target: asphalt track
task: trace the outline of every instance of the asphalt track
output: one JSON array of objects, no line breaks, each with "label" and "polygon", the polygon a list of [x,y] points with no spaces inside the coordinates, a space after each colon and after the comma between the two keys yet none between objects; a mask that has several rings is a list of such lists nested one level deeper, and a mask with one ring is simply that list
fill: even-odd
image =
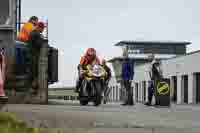
[{"label": "asphalt track", "polygon": [[191,131],[192,127],[194,132],[199,132],[199,129],[193,129],[196,128],[200,128],[200,105],[173,105],[169,108],[162,108],[148,107],[142,104],[137,104],[133,106],[122,106],[118,103],[111,103],[97,107],[96,107],[91,104],[87,106],[80,106],[78,102],[74,102],[56,101],[50,101],[51,105],[33,105],[29,104],[25,105],[21,104],[10,104],[6,107],[9,112],[16,113],[18,117],[26,121],[30,127],[37,127],[60,128],[87,128],[85,129],[101,128],[98,130],[105,128],[130,128],[138,130],[144,130],[148,132],[155,132],[162,129],[168,130],[176,128],[182,132],[187,131]]}]

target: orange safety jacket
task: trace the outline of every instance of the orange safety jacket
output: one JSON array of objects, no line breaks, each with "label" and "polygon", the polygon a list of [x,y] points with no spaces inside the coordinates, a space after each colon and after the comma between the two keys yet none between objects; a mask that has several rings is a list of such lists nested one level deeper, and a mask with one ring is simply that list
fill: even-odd
[{"label": "orange safety jacket", "polygon": [[28,23],[25,23],[21,29],[21,30],[18,35],[18,39],[22,41],[27,41],[29,39],[29,35],[32,30],[33,30],[34,26],[31,22],[26,22]]}]

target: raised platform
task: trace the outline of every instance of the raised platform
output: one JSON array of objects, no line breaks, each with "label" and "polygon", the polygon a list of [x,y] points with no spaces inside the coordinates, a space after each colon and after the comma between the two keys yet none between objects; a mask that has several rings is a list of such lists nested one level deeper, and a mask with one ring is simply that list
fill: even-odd
[{"label": "raised platform", "polygon": [[32,93],[23,92],[19,92],[14,95],[10,95],[9,94],[7,103],[10,104],[49,104],[47,103],[41,102],[40,97],[41,96],[30,94]]}]

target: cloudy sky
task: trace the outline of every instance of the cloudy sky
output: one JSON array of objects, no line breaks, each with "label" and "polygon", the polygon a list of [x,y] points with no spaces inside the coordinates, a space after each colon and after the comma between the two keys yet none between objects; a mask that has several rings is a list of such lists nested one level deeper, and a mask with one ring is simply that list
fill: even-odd
[{"label": "cloudy sky", "polygon": [[97,49],[99,55],[106,58],[110,58],[121,54],[121,50],[113,46],[116,43],[121,40],[161,40],[184,41],[190,41],[193,43],[188,47],[188,52],[195,50],[200,49],[199,42],[200,44],[200,19],[199,14],[200,10],[199,6],[200,2],[197,0],[22,0],[22,17],[29,17],[33,15],[42,16],[47,16],[49,23],[49,37],[51,45],[59,49],[59,82],[56,86],[72,86],[75,84],[75,80],[77,76],[76,67],[79,62],[81,54],[83,54],[87,47],[93,47]]}]

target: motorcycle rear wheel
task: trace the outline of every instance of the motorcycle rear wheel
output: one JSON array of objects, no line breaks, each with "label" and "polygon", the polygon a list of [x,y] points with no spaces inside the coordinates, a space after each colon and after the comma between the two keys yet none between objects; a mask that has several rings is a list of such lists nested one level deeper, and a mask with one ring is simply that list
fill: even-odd
[{"label": "motorcycle rear wheel", "polygon": [[84,99],[81,99],[79,100],[80,104],[84,106],[88,104],[88,100]]}]

